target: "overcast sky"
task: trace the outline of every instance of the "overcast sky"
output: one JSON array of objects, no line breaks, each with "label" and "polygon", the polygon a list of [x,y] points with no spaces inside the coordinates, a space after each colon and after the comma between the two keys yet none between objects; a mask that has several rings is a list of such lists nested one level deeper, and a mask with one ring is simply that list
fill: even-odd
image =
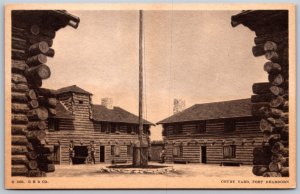
[{"label": "overcast sky", "polygon": [[[173,106],[173,98],[180,98],[185,99],[187,108],[197,103],[213,102],[236,99],[248,98],[252,95],[252,83],[266,81],[267,77],[263,70],[264,57],[255,58],[252,54],[251,49],[253,45],[254,33],[247,28],[241,25],[235,28],[230,27],[231,15],[239,13],[239,11],[144,11],[145,48],[145,73],[147,120],[155,123],[171,115]],[[94,104],[100,104],[103,97],[113,97],[114,106],[119,106],[135,114],[138,114],[138,39],[139,11],[69,11],[73,14],[80,17],[80,23],[78,29],[67,27],[57,32],[53,47],[56,53],[54,58],[47,61],[52,73],[51,77],[43,82],[45,87],[56,89],[74,84],[94,94],[92,99]],[[157,126],[151,129],[153,139],[161,139],[161,126]]]}]

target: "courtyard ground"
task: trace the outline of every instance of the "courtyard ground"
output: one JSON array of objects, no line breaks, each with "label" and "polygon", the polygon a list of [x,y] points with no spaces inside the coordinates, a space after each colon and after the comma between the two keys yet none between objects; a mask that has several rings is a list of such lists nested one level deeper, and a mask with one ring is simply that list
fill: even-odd
[{"label": "courtyard ground", "polygon": [[197,177],[201,178],[210,177],[229,177],[227,176],[236,177],[256,177],[252,173],[252,166],[223,166],[212,164],[169,164],[149,163],[156,165],[172,166],[177,172],[166,174],[119,174],[111,173],[113,174],[105,173],[101,173],[100,169],[106,166],[110,166],[110,164],[99,164],[91,165],[93,164],[73,165],[56,165],[55,172],[47,174],[47,177],[99,177],[103,176],[108,177],[123,176],[130,177],[128,176],[138,177],[147,176],[180,177]]}]

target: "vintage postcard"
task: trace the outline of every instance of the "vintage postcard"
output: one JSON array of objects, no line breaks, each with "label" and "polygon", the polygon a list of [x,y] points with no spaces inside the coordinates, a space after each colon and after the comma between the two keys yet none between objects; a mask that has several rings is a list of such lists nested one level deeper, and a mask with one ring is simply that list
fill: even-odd
[{"label": "vintage postcard", "polygon": [[5,114],[5,184],[7,189],[183,189],[261,188],[296,188],[296,116],[295,5],[289,4],[7,4],[5,8]]}]

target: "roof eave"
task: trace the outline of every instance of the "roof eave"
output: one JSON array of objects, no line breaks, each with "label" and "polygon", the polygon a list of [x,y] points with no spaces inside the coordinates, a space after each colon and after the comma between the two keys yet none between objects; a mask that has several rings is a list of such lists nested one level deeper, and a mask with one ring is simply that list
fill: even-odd
[{"label": "roof eave", "polygon": [[67,91],[63,92],[58,92],[57,95],[66,94],[66,93],[70,93],[83,94],[92,96],[94,94],[90,93],[78,92],[70,91]]},{"label": "roof eave", "polygon": [[221,119],[231,119],[244,118],[253,117],[257,117],[253,115],[244,115],[244,116],[228,117],[215,118],[205,119],[188,120],[176,121],[166,122],[168,121],[161,121],[155,124],[158,124],[156,125],[163,124],[179,123],[187,122],[191,122],[204,121],[218,120]]},{"label": "roof eave", "polygon": [[[133,124],[137,124],[137,125],[140,123],[128,122],[117,121],[105,120],[100,120],[93,118],[92,120],[96,122],[107,122],[118,123]],[[146,123],[142,123],[145,125],[149,125],[154,126],[156,125],[150,122]]]},{"label": "roof eave", "polygon": [[72,120],[76,119],[72,116],[68,117],[69,116],[54,116],[49,118],[60,119],[66,119]]}]

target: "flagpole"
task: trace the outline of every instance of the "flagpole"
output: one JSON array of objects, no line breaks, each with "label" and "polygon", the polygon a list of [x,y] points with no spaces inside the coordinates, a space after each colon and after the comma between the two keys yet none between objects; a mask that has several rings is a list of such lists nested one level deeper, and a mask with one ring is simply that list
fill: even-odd
[{"label": "flagpole", "polygon": [[139,12],[139,137],[140,145],[142,144],[143,128],[143,12],[141,9]]}]

